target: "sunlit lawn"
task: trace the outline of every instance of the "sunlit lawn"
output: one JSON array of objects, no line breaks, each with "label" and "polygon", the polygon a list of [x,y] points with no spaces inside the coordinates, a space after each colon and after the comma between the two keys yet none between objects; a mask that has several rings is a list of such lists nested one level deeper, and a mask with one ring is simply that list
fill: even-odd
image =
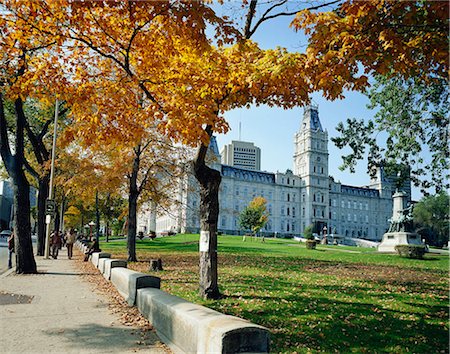
[{"label": "sunlit lawn", "polygon": [[[392,255],[379,254],[373,249],[336,246],[318,246],[318,250],[306,250],[304,245],[292,240],[266,239],[265,243],[248,239],[243,243],[241,237],[231,236],[219,236],[219,284],[224,297],[217,301],[203,301],[198,296],[198,235],[178,235],[152,240],[137,241],[137,254],[140,261],[128,267],[141,271],[148,271],[148,260],[158,258],[163,260],[164,271],[156,274],[162,278],[162,289],[168,292],[228,314],[235,315],[267,327],[271,332],[271,352],[387,352],[448,353],[448,264],[448,256],[427,255],[425,260],[411,260]],[[101,244],[101,248],[119,258],[126,258],[125,240]]]}]

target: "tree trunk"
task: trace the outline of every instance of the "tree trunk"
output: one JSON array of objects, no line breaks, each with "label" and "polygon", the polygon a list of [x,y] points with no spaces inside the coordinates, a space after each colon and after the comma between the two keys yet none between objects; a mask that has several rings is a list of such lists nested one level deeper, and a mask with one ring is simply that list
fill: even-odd
[{"label": "tree trunk", "polygon": [[137,185],[137,181],[138,173],[140,165],[140,146],[138,146],[135,151],[136,155],[133,162],[133,166],[131,176],[130,175],[129,195],[128,204],[129,202],[128,223],[128,234],[127,241],[128,257],[128,261],[137,261],[136,252],[136,244],[137,222],[137,203],[139,195],[139,190]]},{"label": "tree trunk", "polygon": [[100,213],[99,206],[98,191],[96,191],[96,238],[97,242],[99,242],[100,236]]},{"label": "tree trunk", "polygon": [[30,209],[30,197],[29,199],[30,188],[29,183],[24,174],[23,171],[17,171],[19,172],[14,181],[14,211],[15,221],[14,225],[15,239],[16,273],[25,274],[37,273],[37,269],[33,253],[31,234]]},{"label": "tree trunk", "polygon": [[[30,186],[24,171],[25,160],[24,151],[24,134],[26,119],[23,109],[23,103],[21,99],[17,98],[14,103],[16,118],[15,147],[15,156],[12,155],[9,146],[6,129],[6,120],[4,114],[2,101],[0,111],[0,149],[2,157],[8,172],[13,181],[14,187],[14,208],[15,224],[14,222],[15,238],[16,273],[23,274],[37,273],[36,265],[33,253],[31,234],[30,209]],[[1,102],[2,98],[0,95]]]},{"label": "tree trunk", "polygon": [[[194,166],[195,176],[200,185],[200,241],[199,245],[200,257],[200,268],[199,295],[205,299],[216,299],[220,298],[220,294],[218,286],[218,266],[217,243],[217,231],[219,208],[219,202],[218,197],[221,180],[221,176],[219,171],[209,168],[205,163],[206,154],[208,147],[201,144]],[[207,131],[211,137],[210,126]]]},{"label": "tree trunk", "polygon": [[109,240],[109,218],[106,221],[106,241],[108,244]]},{"label": "tree trunk", "polygon": [[38,207],[37,226],[38,224],[37,231],[37,256],[44,256],[45,250],[45,238],[46,228],[45,219],[46,217],[45,202],[48,197],[49,191],[49,174],[47,174],[39,179],[39,187],[37,207]]}]

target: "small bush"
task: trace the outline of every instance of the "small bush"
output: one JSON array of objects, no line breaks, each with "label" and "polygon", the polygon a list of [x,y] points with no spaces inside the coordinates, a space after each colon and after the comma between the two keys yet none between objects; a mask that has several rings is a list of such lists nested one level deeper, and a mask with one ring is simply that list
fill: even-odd
[{"label": "small bush", "polygon": [[305,228],[303,233],[305,238],[308,240],[314,240],[314,236],[312,230],[313,232],[313,227],[314,226],[310,225]]},{"label": "small bush", "polygon": [[424,245],[399,245],[395,246],[395,249],[401,257],[411,258],[416,259],[422,259],[426,251],[426,249]]},{"label": "small bush", "polygon": [[316,241],[314,240],[309,240],[309,238],[306,242],[306,248],[309,249],[316,249]]}]

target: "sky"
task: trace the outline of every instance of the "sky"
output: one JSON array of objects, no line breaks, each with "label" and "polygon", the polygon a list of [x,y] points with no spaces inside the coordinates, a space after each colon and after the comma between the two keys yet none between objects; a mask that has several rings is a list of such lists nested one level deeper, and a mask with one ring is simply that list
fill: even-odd
[{"label": "sky", "polygon": [[[226,134],[217,135],[219,150],[233,140],[239,140],[252,142],[261,149],[261,170],[271,172],[293,170],[294,136],[299,129],[303,114],[303,107],[286,110],[264,106],[253,106],[249,109],[236,109],[225,113],[225,117],[230,127],[230,131]],[[313,103],[318,105],[319,116],[323,129],[327,129],[329,139],[338,135],[335,128],[339,122],[344,121],[348,118],[369,119],[373,117],[375,111],[367,109],[368,99],[363,94],[355,92],[345,92],[345,99],[332,101],[325,100],[319,92],[312,95]],[[304,51],[306,47],[306,40],[303,34],[295,32],[288,27],[292,18],[275,18],[259,28],[252,39],[265,49],[281,46],[286,48],[290,51]],[[328,144],[329,160],[329,174],[344,184],[359,186],[368,185],[370,180],[367,170],[367,160],[361,160],[356,167],[356,172],[340,171],[339,167],[342,163],[342,156],[350,150],[339,150],[330,139]],[[413,200],[419,200],[422,196],[419,190],[413,187]],[[241,125],[241,134],[239,134],[239,125]]]}]

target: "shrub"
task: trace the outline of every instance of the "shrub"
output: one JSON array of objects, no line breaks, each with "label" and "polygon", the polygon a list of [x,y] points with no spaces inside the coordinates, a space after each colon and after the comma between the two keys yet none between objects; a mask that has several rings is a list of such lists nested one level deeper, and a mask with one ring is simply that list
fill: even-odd
[{"label": "shrub", "polygon": [[313,231],[313,227],[314,226],[311,225],[307,226],[304,230],[304,237],[308,240],[314,240]]},{"label": "shrub", "polygon": [[399,245],[395,246],[395,249],[401,257],[404,257],[416,259],[422,259],[426,251],[426,249],[424,245]]},{"label": "shrub", "polygon": [[309,238],[306,242],[306,248],[309,249],[316,249],[316,241],[314,240],[309,240]]}]

